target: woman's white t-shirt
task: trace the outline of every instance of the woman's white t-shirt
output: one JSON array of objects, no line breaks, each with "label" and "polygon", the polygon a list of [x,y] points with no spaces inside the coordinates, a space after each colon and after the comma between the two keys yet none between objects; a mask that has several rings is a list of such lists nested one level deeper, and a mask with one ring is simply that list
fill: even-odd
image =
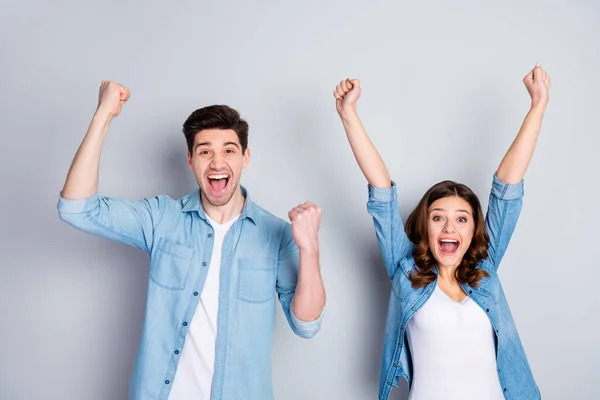
[{"label": "woman's white t-shirt", "polygon": [[498,378],[495,347],[495,338],[492,324],[484,311],[468,295],[462,302],[456,302],[447,295],[436,285],[432,295],[407,324],[407,333],[413,367],[413,380],[408,400],[505,400]]}]

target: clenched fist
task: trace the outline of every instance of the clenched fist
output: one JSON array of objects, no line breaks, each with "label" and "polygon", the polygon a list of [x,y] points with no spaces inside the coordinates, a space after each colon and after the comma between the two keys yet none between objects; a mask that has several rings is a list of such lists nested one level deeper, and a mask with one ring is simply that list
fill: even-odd
[{"label": "clenched fist", "polygon": [[357,79],[347,79],[342,81],[337,85],[335,90],[334,95],[336,99],[336,109],[340,115],[344,113],[356,111],[356,105],[361,93],[360,85],[360,81]]},{"label": "clenched fist", "polygon": [[104,80],[101,84],[99,92],[98,112],[105,113],[112,117],[116,117],[120,114],[122,106],[130,97],[129,89],[125,86],[112,81]]},{"label": "clenched fist", "polygon": [[316,205],[310,202],[306,202],[301,204],[289,211],[288,216],[292,225],[292,233],[296,244],[300,250],[314,252],[318,252],[318,232],[321,222],[322,210]]},{"label": "clenched fist", "polygon": [[523,81],[532,99],[532,107],[541,106],[546,106],[549,100],[549,91],[551,84],[550,76],[544,70],[540,64],[536,64],[535,68],[523,79]]}]

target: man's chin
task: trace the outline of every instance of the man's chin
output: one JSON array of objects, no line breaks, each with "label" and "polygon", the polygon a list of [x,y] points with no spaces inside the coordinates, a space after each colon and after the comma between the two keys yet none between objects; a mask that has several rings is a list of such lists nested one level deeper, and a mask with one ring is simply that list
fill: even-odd
[{"label": "man's chin", "polygon": [[202,196],[211,206],[219,207],[227,205],[232,199],[236,189],[232,189],[228,190],[224,193],[218,195],[214,195],[214,194],[210,192],[210,188],[208,191],[202,189]]},{"label": "man's chin", "polygon": [[231,198],[228,200],[216,199],[212,199],[208,197],[207,196],[207,200],[209,204],[216,207],[220,207],[224,206],[228,204]]}]

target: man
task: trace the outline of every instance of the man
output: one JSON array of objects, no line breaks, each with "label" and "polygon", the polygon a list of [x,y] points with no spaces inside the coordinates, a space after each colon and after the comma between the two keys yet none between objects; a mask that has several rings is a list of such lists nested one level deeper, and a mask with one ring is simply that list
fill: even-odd
[{"label": "man", "polygon": [[83,231],[136,247],[150,254],[150,275],[144,326],[130,385],[130,399],[209,400],[272,399],[270,352],[273,334],[276,292],[292,331],[301,337],[311,338],[320,328],[326,293],[320,276],[318,235],[322,211],[312,203],[301,204],[289,212],[290,224],[273,216],[252,202],[239,182],[243,170],[249,164],[248,126],[236,111],[226,106],[210,106],[194,111],[184,124],[183,130],[188,144],[188,164],[200,188],[193,193],[177,200],[162,196],[135,201],[118,200],[97,195],[99,163],[103,140],[111,122],[131,95],[125,86],[109,81],[102,81],[98,106],[87,133],[73,161],[58,202],[60,219]]}]

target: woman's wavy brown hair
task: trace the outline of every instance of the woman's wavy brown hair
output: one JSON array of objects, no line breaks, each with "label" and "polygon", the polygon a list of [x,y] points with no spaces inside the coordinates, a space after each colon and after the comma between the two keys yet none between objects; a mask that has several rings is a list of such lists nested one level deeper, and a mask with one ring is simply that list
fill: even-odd
[{"label": "woman's wavy brown hair", "polygon": [[414,288],[422,287],[438,279],[435,270],[437,263],[429,247],[428,232],[429,206],[439,199],[455,196],[467,201],[472,208],[475,228],[471,243],[455,273],[455,277],[459,283],[477,287],[481,279],[490,275],[485,271],[476,267],[479,262],[488,257],[489,236],[487,232],[480,202],[475,193],[465,185],[450,181],[443,181],[433,186],[429,189],[409,216],[405,225],[405,231],[412,242],[416,245],[413,250],[413,255],[416,265],[416,269],[410,273],[409,277]]}]

